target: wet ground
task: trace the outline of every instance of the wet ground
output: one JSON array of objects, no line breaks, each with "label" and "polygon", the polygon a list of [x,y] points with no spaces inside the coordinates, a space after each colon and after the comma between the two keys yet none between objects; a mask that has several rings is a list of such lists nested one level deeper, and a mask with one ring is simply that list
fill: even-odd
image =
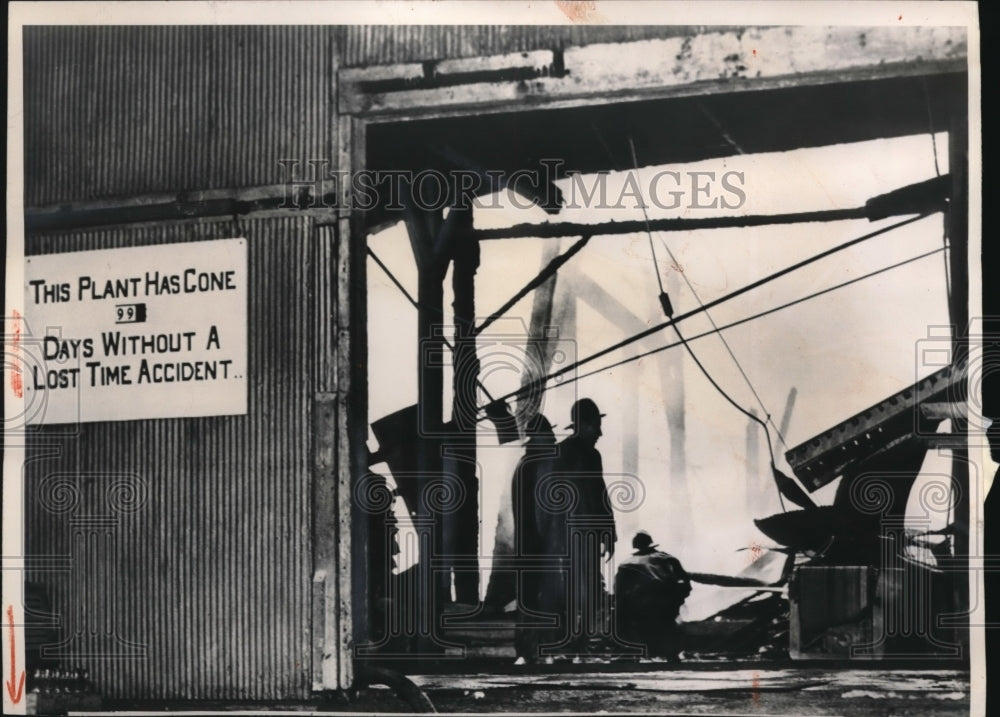
[{"label": "wet ground", "polygon": [[804,669],[691,669],[681,666],[676,668],[611,673],[597,672],[569,674],[468,676],[458,679],[440,676],[412,676],[413,681],[426,692],[439,711],[482,712],[495,710],[531,712],[551,711],[626,712],[689,714],[896,715],[945,715],[968,714],[970,704],[967,672],[909,670],[905,671]]},{"label": "wet ground", "polygon": [[[671,666],[649,663],[625,666],[563,665],[515,668],[506,663],[477,673],[449,674],[444,665],[426,673],[408,675],[440,713],[579,713],[583,714],[646,713],[688,715],[811,715],[918,716],[968,715],[970,711],[969,672],[958,670],[897,667],[872,669],[837,666],[683,664]],[[386,686],[365,688],[352,695],[330,694],[326,699],[296,704],[209,704],[105,705],[110,711],[116,708],[133,713],[146,708],[152,713],[203,714],[214,711],[227,714],[245,710],[266,712],[270,714],[407,713],[415,709]]]}]

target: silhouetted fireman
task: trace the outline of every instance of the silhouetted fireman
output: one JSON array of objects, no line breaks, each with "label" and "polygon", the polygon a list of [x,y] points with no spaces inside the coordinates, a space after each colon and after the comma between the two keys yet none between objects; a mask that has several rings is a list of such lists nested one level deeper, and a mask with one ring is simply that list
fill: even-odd
[{"label": "silhouetted fireman", "polygon": [[[527,424],[525,452],[515,469],[512,480],[512,507],[514,523],[514,540],[517,568],[518,600],[522,621],[531,620],[534,613],[559,606],[542,598],[542,589],[548,589],[545,577],[555,566],[546,564],[545,557],[550,551],[550,519],[538,504],[539,483],[554,469],[556,440],[550,422],[539,413]],[[538,657],[538,646],[541,635],[538,629],[519,624],[515,636],[515,645],[518,657],[530,662]]]},{"label": "silhouetted fireman", "polygon": [[610,560],[613,555],[617,538],[615,520],[604,479],[602,457],[595,444],[602,435],[602,414],[594,401],[583,397],[573,404],[571,411],[573,434],[558,445],[559,453],[555,476],[569,481],[575,495],[567,514],[569,570],[569,626],[571,647],[586,650],[589,639],[608,634],[609,630],[610,607],[604,581],[602,559]]},{"label": "silhouetted fireman", "polygon": [[677,659],[679,650],[679,631],[677,623],[680,608],[691,591],[688,575],[677,558],[658,550],[649,533],[640,530],[633,539],[634,556],[620,565],[615,580],[616,621],[619,637],[628,642],[645,645],[649,655]]}]

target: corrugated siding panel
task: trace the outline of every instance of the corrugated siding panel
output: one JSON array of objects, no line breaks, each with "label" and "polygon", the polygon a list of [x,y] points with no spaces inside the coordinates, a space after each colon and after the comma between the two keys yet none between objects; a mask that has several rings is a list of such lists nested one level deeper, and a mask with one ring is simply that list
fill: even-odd
[{"label": "corrugated siding panel", "polygon": [[37,26],[24,28],[25,202],[29,206],[150,194],[273,185],[286,180],[280,160],[331,159],[335,76],[338,56],[348,66],[466,57],[606,42],[638,40],[696,32],[699,28],[667,26],[168,26]]},{"label": "corrugated siding panel", "polygon": [[25,201],[29,206],[144,194],[280,184],[284,180],[281,159],[331,158],[332,98],[335,68],[335,28],[242,26],[216,27],[182,26],[94,27],[29,27],[24,30],[25,141]]},{"label": "corrugated siding panel", "polygon": [[590,26],[575,25],[561,26],[432,26],[397,26],[361,25],[346,27],[342,50],[342,64],[349,67],[510,53],[599,43],[632,41],[694,34],[707,28],[688,26],[624,26],[618,25]]},{"label": "corrugated siding panel", "polygon": [[[66,642],[57,649],[65,666],[87,667],[104,696],[125,698],[282,699],[306,697],[310,689],[311,512],[310,404],[321,364],[315,339],[318,298],[331,294],[315,260],[330,261],[330,248],[318,254],[310,220],[303,218],[273,218],[234,222],[193,223],[75,232],[28,239],[28,254],[146,245],[242,236],[248,239],[249,300],[248,415],[103,423],[44,427],[33,441],[26,468],[27,541],[29,555],[72,555],[71,572],[30,574],[27,578],[47,585]],[[93,523],[99,515],[112,518],[106,525]]]}]

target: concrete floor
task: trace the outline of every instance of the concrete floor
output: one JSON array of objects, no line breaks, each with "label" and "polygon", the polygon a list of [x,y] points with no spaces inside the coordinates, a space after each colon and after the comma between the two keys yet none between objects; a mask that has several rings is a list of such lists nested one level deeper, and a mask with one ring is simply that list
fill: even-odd
[{"label": "concrete floor", "polygon": [[[557,665],[544,668],[504,668],[504,672],[416,674],[408,677],[425,692],[439,713],[651,713],[677,715],[808,715],[919,716],[968,715],[970,711],[969,673],[963,670],[899,668],[862,669],[829,666],[679,665],[644,664],[597,670],[591,665]],[[369,687],[351,695],[330,695],[326,700],[300,704],[191,704],[119,706],[131,715],[146,707],[152,715],[168,709],[172,715],[217,713],[229,715],[250,712],[273,714],[408,713],[414,710],[387,687]]]}]

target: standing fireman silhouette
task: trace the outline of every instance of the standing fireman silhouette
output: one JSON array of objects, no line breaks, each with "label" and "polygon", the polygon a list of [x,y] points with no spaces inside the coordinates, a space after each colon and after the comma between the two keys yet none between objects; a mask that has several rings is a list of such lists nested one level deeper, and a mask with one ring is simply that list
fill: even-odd
[{"label": "standing fireman silhouette", "polygon": [[521,622],[515,630],[515,647],[519,663],[533,662],[541,656],[538,649],[540,643],[548,637],[549,631],[537,627],[539,613],[558,614],[560,609],[558,578],[552,578],[559,568],[558,557],[553,557],[553,530],[552,517],[538,505],[538,492],[540,483],[553,472],[556,453],[556,439],[550,422],[540,413],[527,423],[525,452],[515,469],[512,481],[512,503],[514,523],[515,553],[518,563],[517,595]]},{"label": "standing fireman silhouette", "polygon": [[569,574],[568,645],[573,652],[585,652],[592,638],[605,637],[610,633],[610,606],[602,570],[604,561],[609,561],[613,555],[617,536],[614,517],[604,480],[602,457],[595,444],[602,435],[602,414],[594,401],[583,397],[572,405],[570,429],[574,432],[558,445],[557,475],[566,478],[573,487],[574,499],[567,512]]}]

